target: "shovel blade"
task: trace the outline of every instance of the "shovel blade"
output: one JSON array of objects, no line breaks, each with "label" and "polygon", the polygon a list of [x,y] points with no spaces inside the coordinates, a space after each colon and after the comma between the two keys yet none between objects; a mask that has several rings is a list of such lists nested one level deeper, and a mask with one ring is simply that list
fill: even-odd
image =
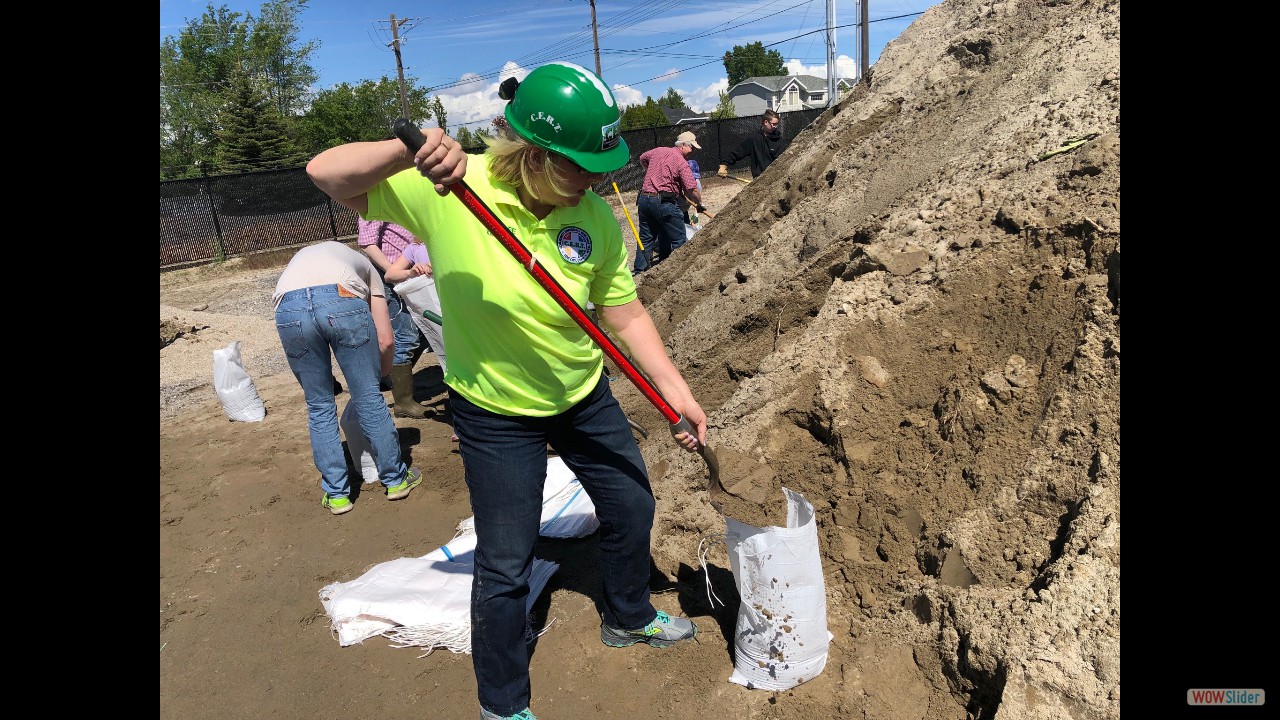
[{"label": "shovel blade", "polygon": [[[708,493],[710,504],[720,514],[751,525],[762,527],[775,520],[778,510],[770,499],[780,495],[780,481],[768,466],[730,448],[722,447],[718,453],[709,447],[700,450],[709,470]],[[722,471],[728,473],[728,479],[722,475]]]},{"label": "shovel blade", "polygon": [[709,500],[712,506],[717,512],[724,513],[724,507],[725,497],[729,494],[722,484],[719,475],[719,460],[714,450],[710,446],[702,445],[699,451],[709,470],[708,489]]}]

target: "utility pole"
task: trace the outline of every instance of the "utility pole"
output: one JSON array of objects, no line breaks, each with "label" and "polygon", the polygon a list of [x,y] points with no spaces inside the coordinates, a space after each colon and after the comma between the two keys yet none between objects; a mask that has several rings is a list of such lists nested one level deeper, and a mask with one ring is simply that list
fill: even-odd
[{"label": "utility pole", "polygon": [[827,108],[836,105],[837,95],[836,43],[835,12],[835,0],[827,0],[826,5],[827,89]]},{"label": "utility pole", "polygon": [[602,79],[600,60],[596,14],[595,0],[589,0],[591,11],[593,36],[595,67],[597,76]]},{"label": "utility pole", "polygon": [[859,0],[860,12],[860,56],[859,73],[856,80],[861,81],[869,69],[869,52],[868,48],[869,34],[869,19],[868,0]]},{"label": "utility pole", "polygon": [[402,113],[402,117],[411,120],[407,96],[407,92],[401,56],[398,28],[400,24],[407,21],[407,19],[397,22],[395,14],[390,14],[390,21],[393,39],[392,46],[395,54],[399,83],[399,92],[401,101]]}]

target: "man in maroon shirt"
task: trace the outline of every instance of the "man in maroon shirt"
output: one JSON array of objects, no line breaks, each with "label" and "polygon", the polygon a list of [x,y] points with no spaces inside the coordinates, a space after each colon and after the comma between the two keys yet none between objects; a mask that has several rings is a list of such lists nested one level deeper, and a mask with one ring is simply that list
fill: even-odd
[{"label": "man in maroon shirt", "polygon": [[[679,198],[685,195],[697,205],[701,205],[701,194],[686,158],[695,149],[701,149],[693,132],[680,133],[673,147],[658,147],[643,153],[639,158],[640,165],[646,172],[637,201],[640,241],[645,250],[637,249],[632,273],[638,273],[665,259],[686,241],[685,225]],[[656,244],[657,259],[652,258]]]}]

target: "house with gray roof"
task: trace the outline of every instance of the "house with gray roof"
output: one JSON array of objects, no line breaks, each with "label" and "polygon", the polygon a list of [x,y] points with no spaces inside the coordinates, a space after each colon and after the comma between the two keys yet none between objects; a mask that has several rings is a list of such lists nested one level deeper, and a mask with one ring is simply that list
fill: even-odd
[{"label": "house with gray roof", "polygon": [[[782,112],[828,107],[827,78],[810,75],[789,75],[785,76],[770,76],[750,77],[730,88],[728,94],[733,101],[735,114],[740,117],[760,115],[767,109]],[[838,78],[836,85],[837,98],[852,88],[854,83],[844,78]]]},{"label": "house with gray roof", "polygon": [[698,113],[687,108],[670,108],[663,106],[659,108],[668,121],[670,125],[678,125],[686,123],[706,122],[709,118],[709,113]]}]

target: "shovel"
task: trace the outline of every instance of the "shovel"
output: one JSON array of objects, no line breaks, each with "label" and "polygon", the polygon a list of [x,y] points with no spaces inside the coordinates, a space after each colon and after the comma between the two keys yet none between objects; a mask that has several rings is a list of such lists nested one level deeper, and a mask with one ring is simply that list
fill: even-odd
[{"label": "shovel", "polygon": [[[652,384],[570,297],[557,280],[542,267],[523,244],[500,222],[494,214],[462,179],[448,187],[534,279],[569,315],[606,354],[663,416],[669,424],[672,436],[685,432],[696,439],[696,434],[689,422],[676,412]],[[719,475],[719,461],[710,446],[699,444],[698,450],[709,470],[708,492],[711,504],[719,512],[724,512],[723,505],[729,493],[721,483]],[[426,141],[417,126],[407,119],[401,117],[393,124],[393,132],[414,154]]]}]

